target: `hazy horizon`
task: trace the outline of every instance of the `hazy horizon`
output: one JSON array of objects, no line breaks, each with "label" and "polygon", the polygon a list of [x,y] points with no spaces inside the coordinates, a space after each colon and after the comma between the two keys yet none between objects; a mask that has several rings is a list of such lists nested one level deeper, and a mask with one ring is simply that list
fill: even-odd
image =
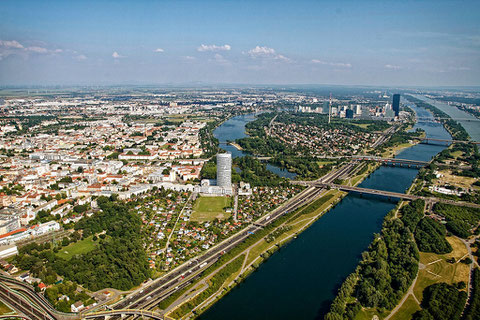
[{"label": "hazy horizon", "polygon": [[1,2],[0,19],[0,86],[62,85],[183,85],[191,83],[214,85],[324,85],[410,87],[471,87],[480,85],[480,3],[476,1],[407,1],[401,2],[379,1],[269,1],[119,1],[5,1]]}]

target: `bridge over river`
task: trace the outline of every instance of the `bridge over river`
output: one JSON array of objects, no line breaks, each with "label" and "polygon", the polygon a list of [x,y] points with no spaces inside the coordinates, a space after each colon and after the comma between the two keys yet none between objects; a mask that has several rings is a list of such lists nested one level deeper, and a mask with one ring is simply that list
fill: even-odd
[{"label": "bridge over river", "polygon": [[357,187],[347,186],[330,183],[322,183],[314,182],[313,185],[320,187],[326,187],[340,190],[342,191],[353,192],[361,194],[367,194],[385,197],[391,199],[416,200],[421,199],[427,202],[431,203],[435,203],[439,202],[444,203],[475,208],[480,208],[480,205],[476,204],[446,199],[433,197],[426,197],[396,192]]}]

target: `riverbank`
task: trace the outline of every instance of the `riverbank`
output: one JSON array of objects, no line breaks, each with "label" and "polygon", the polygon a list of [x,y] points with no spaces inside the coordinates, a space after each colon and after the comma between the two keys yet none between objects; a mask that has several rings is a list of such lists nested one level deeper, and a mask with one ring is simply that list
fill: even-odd
[{"label": "riverbank", "polygon": [[[342,312],[340,310],[344,310],[343,312],[353,312],[355,319],[362,320],[371,319],[374,315],[382,319],[388,319],[393,315],[395,315],[394,319],[409,319],[408,316],[404,317],[397,311],[400,309],[404,310],[410,316],[419,308],[418,295],[413,295],[412,291],[416,284],[425,284],[423,275],[423,271],[416,272],[409,277],[409,286],[404,288],[403,294],[397,299],[403,298],[395,309],[390,303],[388,308],[383,303],[380,307],[375,301],[372,308],[372,302],[367,302],[358,296],[357,289],[357,281],[363,280],[364,274],[361,267],[366,265],[366,262],[361,262],[353,274],[351,274],[343,284],[330,309],[331,314],[327,318],[334,318],[336,313]],[[407,202],[401,200],[397,205],[384,219],[384,224],[381,233],[381,237],[373,241],[368,250],[375,250],[376,242],[380,240],[391,241],[386,237],[385,233],[393,224],[398,223],[402,224],[398,215],[400,208],[404,206]],[[421,254],[417,262],[418,268],[425,269]],[[415,189],[417,181],[415,178],[410,185],[407,193]],[[406,155],[407,160],[412,158],[408,148],[401,153]],[[430,134],[439,134],[438,130],[434,130],[430,128],[426,127]],[[415,107],[416,112],[421,112],[421,109]],[[427,146],[418,146],[415,148],[427,148]],[[407,229],[407,231],[410,235],[413,239],[413,234]],[[392,272],[393,269],[386,268],[387,272]],[[346,301],[351,301],[348,303],[356,303],[349,306]],[[395,248],[390,244],[387,248]],[[376,285],[374,290],[379,290]],[[388,311],[393,309],[392,314]],[[420,125],[417,123],[416,128]],[[390,278],[384,276],[385,279]],[[420,278],[419,282],[416,281]],[[436,127],[436,125],[431,126]]]},{"label": "riverbank", "polygon": [[[285,221],[280,224],[273,230],[228,261],[225,265],[233,261],[239,257],[244,256],[241,269],[237,272],[229,280],[224,282],[212,295],[195,307],[188,314],[178,313],[184,303],[188,303],[195,299],[194,295],[184,302],[168,312],[167,316],[171,319],[189,319],[197,316],[203,313],[220,299],[227,294],[251,274],[276,251],[281,250],[282,247],[287,244],[300,233],[307,228],[339,202],[347,194],[337,190],[328,190],[317,200],[322,202],[320,206],[314,210],[308,213],[310,206],[303,207],[285,217]],[[200,294],[205,288],[197,293]],[[218,272],[222,267],[215,271]],[[213,277],[212,274],[209,278]]]}]

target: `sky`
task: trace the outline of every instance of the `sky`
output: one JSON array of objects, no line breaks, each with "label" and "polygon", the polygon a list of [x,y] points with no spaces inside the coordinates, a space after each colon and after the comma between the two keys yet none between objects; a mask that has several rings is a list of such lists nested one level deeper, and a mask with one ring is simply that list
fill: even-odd
[{"label": "sky", "polygon": [[94,85],[157,84],[307,84],[406,86],[480,86],[480,1],[444,1],[440,0],[392,1],[337,1],[269,1],[228,0],[164,1],[141,0],[131,1],[95,1],[1,0],[0,5],[0,85]]}]

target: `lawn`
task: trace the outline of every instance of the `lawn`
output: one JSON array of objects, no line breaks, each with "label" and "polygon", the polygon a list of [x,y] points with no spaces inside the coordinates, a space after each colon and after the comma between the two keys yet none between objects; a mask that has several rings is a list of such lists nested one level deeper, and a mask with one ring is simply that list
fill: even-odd
[{"label": "lawn", "polygon": [[87,238],[79,241],[75,243],[72,243],[67,246],[62,248],[56,255],[67,260],[71,259],[74,255],[77,255],[85,253],[92,251],[95,247],[95,243],[92,238],[94,237],[92,236],[91,236]]},{"label": "lawn", "polygon": [[411,294],[405,301],[401,308],[390,318],[393,320],[410,320],[415,312],[421,310],[420,306],[418,304],[412,296]]},{"label": "lawn", "polygon": [[363,309],[358,312],[354,319],[357,320],[372,320],[375,315],[376,315],[381,319],[385,318],[388,314],[386,313],[380,313],[375,309]]},{"label": "lawn", "polygon": [[198,197],[195,203],[193,208],[193,212],[190,218],[191,221],[199,221],[197,222],[211,221],[215,219],[227,219],[230,215],[225,212],[224,208],[231,206],[231,198],[227,197]]},{"label": "lawn", "polygon": [[322,167],[329,164],[336,163],[333,161],[323,160],[321,161],[317,161],[318,166]]},{"label": "lawn", "polygon": [[469,282],[469,266],[462,263],[456,263],[452,264],[445,261],[453,256],[457,261],[467,253],[467,249],[463,243],[458,238],[452,237],[447,237],[448,242],[450,243],[453,249],[452,253],[441,255],[430,253],[420,253],[420,261],[425,267],[424,269],[420,269],[417,281],[414,289],[414,293],[418,300],[421,301],[423,294],[423,290],[430,285],[441,282],[445,282],[450,284],[462,281]]}]

